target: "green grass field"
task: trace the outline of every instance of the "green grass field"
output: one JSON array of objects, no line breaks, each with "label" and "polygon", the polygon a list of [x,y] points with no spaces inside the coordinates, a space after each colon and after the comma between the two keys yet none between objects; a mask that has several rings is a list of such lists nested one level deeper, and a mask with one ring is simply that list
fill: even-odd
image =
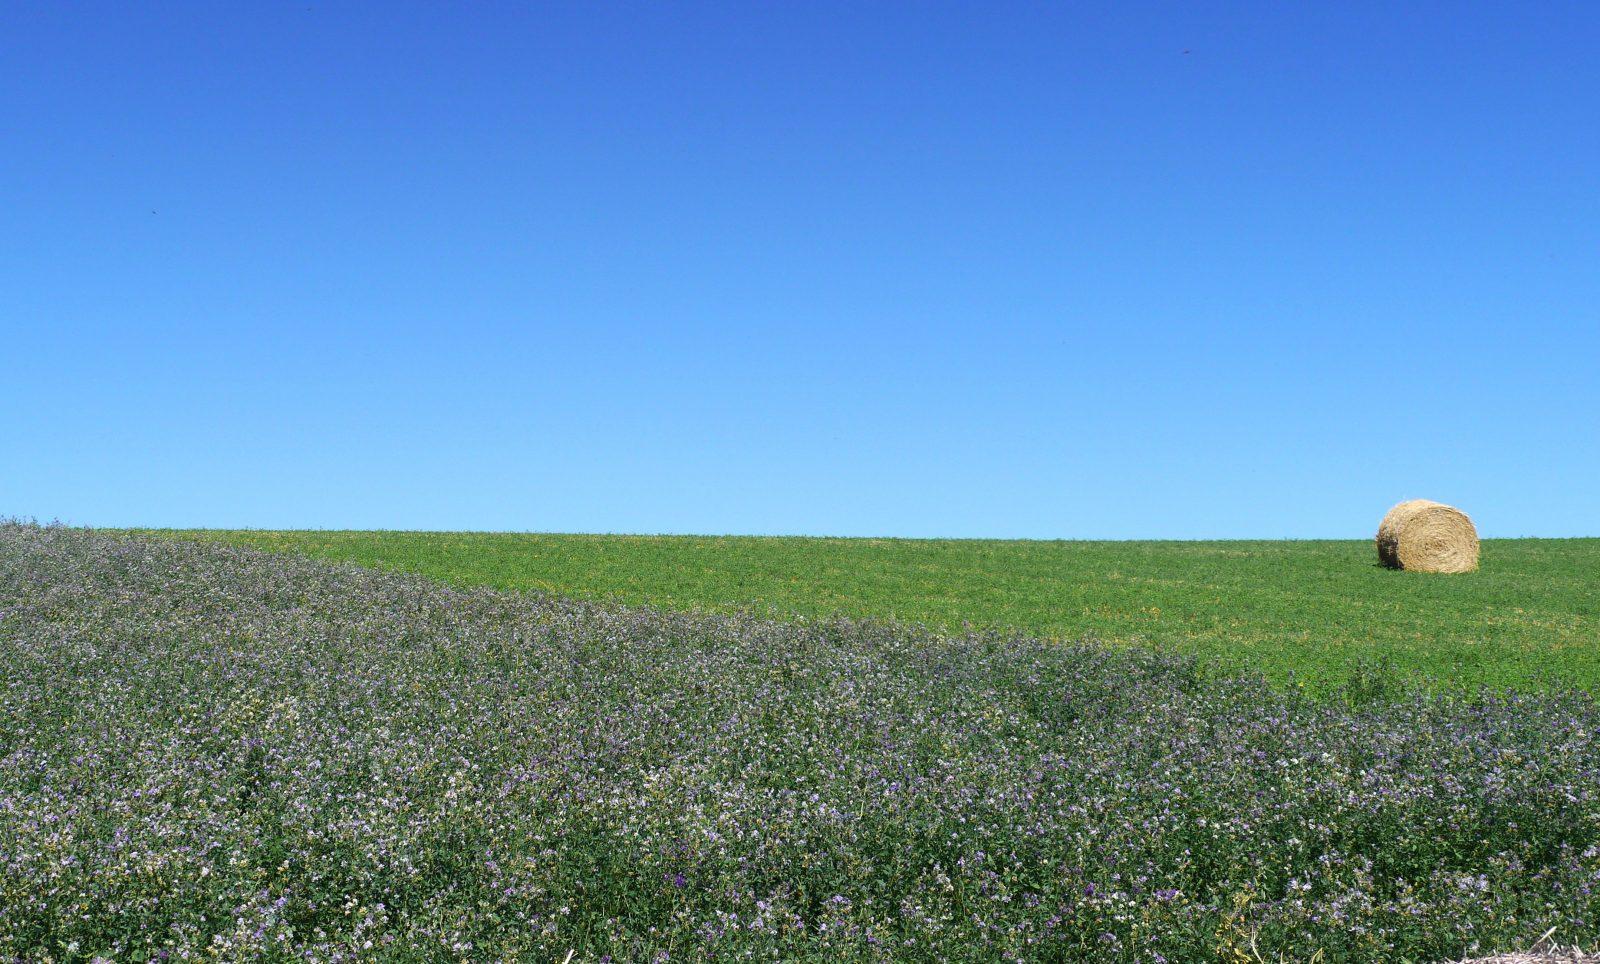
[{"label": "green grass field", "polygon": [[1005,628],[1059,639],[1089,636],[1200,655],[1224,668],[1245,666],[1322,691],[1347,681],[1358,665],[1386,665],[1393,677],[1432,687],[1488,685],[1523,689],[1600,684],[1600,539],[1486,541],[1479,573],[1456,576],[1434,576],[1382,570],[1368,541],[1084,542],[556,535],[552,534],[206,530],[163,534],[208,539],[413,572],[459,584],[529,589],[666,606],[754,610],[783,617],[843,614],[919,622],[945,627]]}]

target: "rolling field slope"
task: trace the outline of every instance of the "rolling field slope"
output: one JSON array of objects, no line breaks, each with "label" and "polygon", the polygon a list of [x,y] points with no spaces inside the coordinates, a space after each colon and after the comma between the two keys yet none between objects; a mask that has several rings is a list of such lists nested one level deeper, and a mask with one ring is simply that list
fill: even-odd
[{"label": "rolling field slope", "polygon": [[1387,667],[1383,675],[1436,688],[1484,684],[1529,689],[1600,684],[1600,539],[1485,541],[1481,571],[1461,576],[1428,576],[1381,569],[1370,541],[1085,542],[557,535],[553,534],[208,530],[164,533],[227,542],[428,575],[459,585],[538,590],[678,608],[745,609],[786,617],[842,614],[918,622],[945,628],[1000,628],[1067,640],[1086,636],[1200,655],[1224,667],[1255,667],[1280,682],[1296,679],[1315,690],[1346,681],[1361,664]]},{"label": "rolling field slope", "polygon": [[1190,659],[1147,650],[933,632],[871,620],[778,621],[451,586],[437,580],[220,545],[0,523],[0,961],[1043,961],[1145,964],[1216,961],[1439,962],[1551,940],[1593,948],[1600,938],[1600,707],[1590,693],[1406,693],[1374,700],[1311,699],[1253,676],[1207,677]]}]

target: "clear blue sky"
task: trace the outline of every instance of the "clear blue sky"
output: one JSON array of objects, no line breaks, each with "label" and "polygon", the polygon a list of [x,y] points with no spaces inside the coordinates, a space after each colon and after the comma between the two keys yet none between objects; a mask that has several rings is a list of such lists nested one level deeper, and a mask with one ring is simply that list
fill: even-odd
[{"label": "clear blue sky", "polygon": [[1425,496],[1462,505],[1489,535],[1600,535],[1600,3],[1076,4],[328,4],[6,3],[0,14],[0,514],[91,524],[1064,537],[1367,537],[1395,500]]}]

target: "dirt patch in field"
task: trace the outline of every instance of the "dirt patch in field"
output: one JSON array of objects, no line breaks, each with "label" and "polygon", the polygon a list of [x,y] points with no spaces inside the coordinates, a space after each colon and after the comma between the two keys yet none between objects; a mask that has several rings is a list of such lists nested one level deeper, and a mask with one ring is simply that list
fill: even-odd
[{"label": "dirt patch in field", "polygon": [[1600,954],[1587,954],[1576,948],[1563,950],[1554,948],[1548,950],[1523,953],[1513,953],[1466,959],[1458,964],[1600,964]]}]

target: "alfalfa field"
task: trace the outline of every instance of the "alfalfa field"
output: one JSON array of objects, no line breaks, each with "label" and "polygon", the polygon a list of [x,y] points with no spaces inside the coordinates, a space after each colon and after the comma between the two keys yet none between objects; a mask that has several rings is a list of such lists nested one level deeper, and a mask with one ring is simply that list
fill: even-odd
[{"label": "alfalfa field", "polygon": [[1476,575],[1428,578],[1376,569],[1363,544],[1138,544],[887,542],[223,532],[188,539],[0,522],[0,959],[25,961],[723,961],[1440,962],[1546,945],[1600,945],[1600,708],[1594,696],[1593,542],[1488,543]]},{"label": "alfalfa field", "polygon": [[417,573],[461,585],[528,590],[667,607],[754,611],[783,618],[846,615],[926,624],[947,630],[990,629],[1068,640],[1091,638],[1197,656],[1214,669],[1255,669],[1275,680],[1323,693],[1358,676],[1367,683],[1433,688],[1593,686],[1600,681],[1600,539],[1485,539],[1481,569],[1475,573],[1445,576],[1385,570],[1369,541],[1044,541],[861,539],[328,531],[211,530],[179,534]]}]

